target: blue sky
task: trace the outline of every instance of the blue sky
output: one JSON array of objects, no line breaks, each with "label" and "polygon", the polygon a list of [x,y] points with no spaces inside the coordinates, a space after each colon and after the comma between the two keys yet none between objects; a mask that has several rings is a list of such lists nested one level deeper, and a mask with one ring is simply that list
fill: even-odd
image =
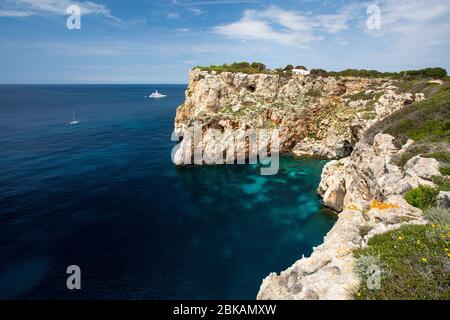
[{"label": "blue sky", "polygon": [[[333,70],[360,68],[393,71],[433,66],[441,66],[450,70],[450,0],[382,0],[378,1],[334,0],[287,0],[281,1],[259,0],[84,0],[0,0],[0,83],[186,83],[189,69],[196,65],[222,64],[237,61],[261,61],[273,68],[290,64]],[[81,8],[81,30],[67,30],[67,6],[75,4]],[[366,21],[372,15],[367,13],[368,6],[377,4],[381,11],[380,29],[369,30]]]}]

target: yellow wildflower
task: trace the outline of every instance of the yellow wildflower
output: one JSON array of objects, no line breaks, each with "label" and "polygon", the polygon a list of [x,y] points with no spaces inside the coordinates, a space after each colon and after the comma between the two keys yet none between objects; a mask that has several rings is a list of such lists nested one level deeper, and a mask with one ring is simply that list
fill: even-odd
[{"label": "yellow wildflower", "polygon": [[424,264],[425,262],[426,264],[427,260],[426,258],[422,258],[421,260]]},{"label": "yellow wildflower", "polygon": [[450,250],[447,248],[445,248],[444,251],[447,252]]},{"label": "yellow wildflower", "polygon": [[436,228],[436,225],[435,224],[431,224],[432,229],[433,228]]},{"label": "yellow wildflower", "polygon": [[398,239],[400,241],[404,239],[402,236],[399,236]]}]

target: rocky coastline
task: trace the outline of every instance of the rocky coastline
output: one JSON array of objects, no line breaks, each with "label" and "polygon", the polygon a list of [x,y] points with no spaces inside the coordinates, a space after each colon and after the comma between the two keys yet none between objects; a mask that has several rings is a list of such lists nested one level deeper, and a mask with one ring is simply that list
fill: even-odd
[{"label": "rocky coastline", "polygon": [[[262,300],[295,299],[327,299],[340,300],[351,299],[361,280],[355,272],[355,258],[352,253],[355,248],[364,247],[373,236],[398,228],[406,224],[427,224],[422,211],[408,204],[401,196],[407,191],[422,185],[435,186],[431,178],[441,176],[439,163],[436,159],[414,156],[402,167],[395,161],[409,150],[414,141],[410,140],[400,145],[392,135],[378,133],[370,143],[363,138],[367,130],[393,113],[425,98],[423,93],[401,92],[398,80],[354,77],[328,77],[295,75],[287,77],[280,75],[234,73],[227,72],[219,73],[194,69],[190,73],[189,86],[186,93],[186,101],[178,108],[174,127],[180,135],[195,122],[203,123],[204,129],[216,128],[224,132],[228,129],[251,128],[257,130],[276,127],[280,133],[282,153],[290,153],[299,157],[312,157],[333,160],[324,167],[318,191],[325,205],[339,214],[336,224],[324,239],[324,243],[315,249],[310,257],[302,258],[280,274],[272,273],[263,281],[257,298]],[[174,159],[178,165],[191,145],[186,145],[176,152]],[[223,152],[226,147],[226,142],[217,152]]]}]

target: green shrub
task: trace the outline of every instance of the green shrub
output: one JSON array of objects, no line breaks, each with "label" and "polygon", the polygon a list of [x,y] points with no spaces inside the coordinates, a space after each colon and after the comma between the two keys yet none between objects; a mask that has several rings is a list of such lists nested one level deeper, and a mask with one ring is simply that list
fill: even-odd
[{"label": "green shrub", "polygon": [[424,211],[424,215],[429,222],[442,226],[450,227],[450,212],[448,209],[442,208],[433,207],[425,210]]},{"label": "green shrub", "polygon": [[[444,68],[427,68],[420,70],[415,70],[403,71],[398,73],[394,72],[380,72],[376,70],[352,69],[348,69],[341,71],[332,71],[328,72],[323,69],[312,69],[310,74],[325,77],[329,76],[338,77],[343,76],[362,77],[383,78],[390,77],[388,78],[400,79],[410,81],[423,79],[424,77],[441,78],[446,78],[447,72]],[[197,67],[203,70],[221,72],[242,72],[251,74],[269,71],[263,63],[257,62],[250,63],[248,62],[237,62],[230,65],[225,64],[221,65],[212,65],[208,67]],[[290,64],[279,70],[288,71],[292,71],[295,67]],[[305,66],[298,66],[295,68],[306,70]]]},{"label": "green shrub", "polygon": [[409,70],[400,72],[400,74],[412,76],[423,76],[437,78],[442,78],[447,76],[447,72],[445,69],[438,67],[434,68],[428,68],[417,70]]},{"label": "green shrub", "polygon": [[250,66],[256,70],[261,71],[267,70],[267,68],[265,64],[257,62],[253,62]]},{"label": "green shrub", "polygon": [[442,78],[447,76],[447,72],[445,69],[438,67],[434,68],[429,68],[423,69],[423,74],[426,76],[431,77]]},{"label": "green shrub", "polygon": [[321,76],[324,77],[328,77],[328,75],[329,75],[327,71],[323,69],[312,69],[310,72],[311,75]]},{"label": "green shrub", "polygon": [[[408,225],[392,231],[376,236],[369,240],[368,247],[357,249],[354,254],[357,258],[356,271],[361,276],[361,284],[353,298],[363,300],[450,300],[450,294],[450,275],[448,271],[449,259],[447,250],[449,238],[445,227],[429,225]],[[375,264],[381,268],[381,288],[377,290],[371,290],[367,288],[367,279],[368,273],[364,273],[368,264]]]},{"label": "green shrub", "polygon": [[450,166],[442,166],[440,169],[440,173],[445,176],[446,175],[450,175]]},{"label": "green shrub", "polygon": [[250,63],[246,62],[237,62],[230,65],[226,64],[220,65],[212,65],[208,67],[203,67],[201,66],[197,67],[204,71],[214,71],[219,73],[226,72],[230,72],[237,73],[239,72],[249,74],[266,73],[270,73],[270,69],[269,71],[264,64],[257,62]]},{"label": "green shrub", "polygon": [[415,207],[419,208],[423,210],[435,204],[437,195],[438,195],[438,190],[427,186],[420,186],[416,188],[409,191],[405,194],[405,200],[411,205]]}]

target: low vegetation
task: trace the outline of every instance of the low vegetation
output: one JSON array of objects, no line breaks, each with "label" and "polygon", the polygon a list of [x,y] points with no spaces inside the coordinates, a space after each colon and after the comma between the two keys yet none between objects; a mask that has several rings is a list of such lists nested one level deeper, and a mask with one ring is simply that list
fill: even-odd
[{"label": "low vegetation", "polygon": [[446,149],[446,145],[437,145],[425,143],[418,143],[409,148],[409,150],[404,152],[394,160],[399,167],[403,168],[410,159],[418,155],[420,155],[425,158],[433,158],[437,160],[443,164],[441,170],[441,174],[448,175],[448,168],[447,164],[450,164],[450,152]]},{"label": "low vegetation", "polygon": [[377,78],[383,78],[406,79],[434,78],[444,78],[447,76],[447,72],[445,69],[438,67],[434,68],[429,68],[417,70],[407,70],[399,72],[380,72],[376,70],[352,69],[348,69],[341,71],[327,71],[323,69],[312,69],[310,74],[321,76],[346,77],[354,77]]},{"label": "low vegetation", "polygon": [[436,225],[444,226],[449,227],[450,225],[450,213],[448,209],[442,208],[432,207],[425,210],[424,211],[424,215],[429,222]]},{"label": "low vegetation", "polygon": [[427,99],[428,98],[437,92],[440,88],[440,84],[438,83],[422,77],[412,79],[404,79],[398,83],[398,87],[399,87],[397,91],[400,93],[413,93],[411,94],[423,93]]},{"label": "low vegetation", "polygon": [[196,67],[204,71],[214,71],[218,73],[227,72],[239,73],[238,72],[249,74],[266,73],[271,73],[263,63],[257,62],[250,63],[248,62],[237,62],[237,63],[218,65],[212,65],[208,67],[204,67],[200,66]]},{"label": "low vegetation", "polygon": [[[361,276],[361,285],[355,293],[354,298],[364,300],[450,300],[450,275],[449,271],[450,263],[450,257],[448,249],[450,237],[448,221],[449,211],[446,219],[443,211],[430,213],[436,217],[436,221],[447,224],[408,225],[381,235],[376,236],[369,240],[368,247],[356,250],[357,264],[356,272]],[[371,265],[378,266],[381,270],[379,288],[368,286],[367,282],[373,274],[368,271]]]},{"label": "low vegetation", "polygon": [[423,101],[413,104],[394,113],[372,127],[365,133],[365,139],[370,142],[377,133],[382,132],[390,134],[405,142],[409,137],[418,142],[443,142],[450,143],[450,83],[445,82],[434,95]]},{"label": "low vegetation", "polygon": [[433,183],[437,186],[437,190],[440,191],[450,191],[450,179],[444,177],[436,176],[434,177],[433,178]]},{"label": "low vegetation", "polygon": [[382,95],[378,93],[367,93],[363,91],[350,95],[344,97],[348,99],[351,101],[366,100],[370,100],[377,99]]},{"label": "low vegetation", "polygon": [[448,165],[444,166],[443,165],[440,169],[440,173],[445,176],[446,175],[450,175],[450,166]]},{"label": "low vegetation", "polygon": [[415,207],[419,208],[423,210],[432,206],[435,205],[437,196],[439,192],[437,189],[431,187],[425,186],[419,186],[419,187],[411,190],[406,193],[404,197],[407,202],[411,205]]}]

